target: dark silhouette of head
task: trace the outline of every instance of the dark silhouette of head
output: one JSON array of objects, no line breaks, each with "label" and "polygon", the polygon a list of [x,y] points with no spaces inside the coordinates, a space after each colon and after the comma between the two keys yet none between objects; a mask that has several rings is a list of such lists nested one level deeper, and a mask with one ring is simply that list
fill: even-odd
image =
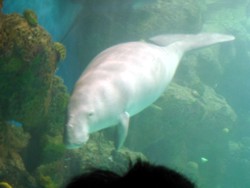
[{"label": "dark silhouette of head", "polygon": [[72,179],[70,183],[65,188],[82,188],[80,187],[89,188],[94,188],[106,186],[110,187],[129,186],[134,186],[137,184],[141,186],[151,185],[152,184],[157,187],[172,188],[195,188],[195,184],[191,182],[191,181],[181,174],[175,171],[164,166],[154,165],[148,162],[137,161],[134,165],[130,165],[128,172],[123,175],[120,175],[108,170],[95,170],[91,172],[83,174],[79,176]]}]

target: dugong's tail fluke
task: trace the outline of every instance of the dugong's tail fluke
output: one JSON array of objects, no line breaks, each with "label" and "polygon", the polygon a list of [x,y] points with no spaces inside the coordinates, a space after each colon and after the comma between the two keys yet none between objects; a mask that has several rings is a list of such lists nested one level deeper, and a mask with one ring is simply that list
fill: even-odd
[{"label": "dugong's tail fluke", "polygon": [[165,35],[161,35],[150,38],[149,40],[158,45],[163,46],[167,46],[173,44],[173,45],[178,44],[178,45],[181,49],[183,52],[194,49],[211,45],[217,43],[229,41],[233,40],[236,38],[234,36],[230,35],[215,33],[202,33],[198,34],[189,34],[187,35],[183,34]]}]

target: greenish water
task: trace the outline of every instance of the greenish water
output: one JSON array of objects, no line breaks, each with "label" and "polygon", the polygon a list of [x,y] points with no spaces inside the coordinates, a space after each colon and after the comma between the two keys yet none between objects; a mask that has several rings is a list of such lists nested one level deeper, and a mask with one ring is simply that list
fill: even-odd
[{"label": "greenish water", "polygon": [[[83,1],[63,0],[56,0],[45,3],[38,1],[31,2],[10,0],[5,2],[0,20],[0,182],[7,182],[14,188],[51,188],[62,187],[74,176],[92,167],[110,169],[120,173],[125,171],[128,163],[127,158],[134,160],[139,157],[155,163],[168,166],[184,174],[191,179],[201,188],[246,188],[250,186],[250,138],[249,134],[250,118],[250,56],[249,51],[250,31],[250,0],[235,1],[229,0],[136,0],[132,1],[116,0],[87,0]],[[93,57],[106,48],[122,42],[145,40],[158,34],[197,33],[202,32],[215,32],[231,34],[237,38],[233,41],[193,51],[185,54],[168,89],[153,105],[131,118],[128,136],[124,145],[117,155],[113,156],[114,127],[92,134],[89,141],[80,150],[67,150],[63,143],[63,130],[67,120],[67,108],[70,95],[77,79]],[[36,15],[41,29],[36,26],[22,24],[27,21],[17,18],[6,18],[7,14],[18,12],[21,16],[24,9],[32,9]],[[59,42],[65,46],[66,53],[61,45],[58,50],[54,42]],[[17,24],[21,33],[15,29]]]}]

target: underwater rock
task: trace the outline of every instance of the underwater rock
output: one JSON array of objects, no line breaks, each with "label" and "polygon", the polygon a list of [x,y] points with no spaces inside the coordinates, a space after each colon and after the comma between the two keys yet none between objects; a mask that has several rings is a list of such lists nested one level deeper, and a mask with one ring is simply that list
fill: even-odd
[{"label": "underwater rock", "polygon": [[73,177],[82,173],[90,171],[94,169],[100,169],[111,170],[116,172],[122,175],[128,168],[131,161],[132,165],[137,159],[147,160],[145,156],[141,153],[137,152],[133,152],[125,148],[121,149],[118,153],[114,151],[114,147],[113,143],[105,138],[102,133],[98,132],[99,133],[92,134],[90,139],[88,143],[81,148],[77,150],[68,150],[60,157],[62,158],[50,163],[42,164],[36,169],[36,179],[38,180],[38,184],[42,187],[48,187],[53,184],[56,187],[60,187],[65,184]]},{"label": "underwater rock", "polygon": [[[131,16],[136,24],[132,23],[137,32],[141,34],[148,33],[152,35],[162,34],[167,32],[170,33],[183,33],[184,30],[185,33],[192,32],[198,32],[202,25],[201,3],[199,3],[195,0],[182,1],[184,0],[169,1],[157,0],[153,2],[145,4],[139,8],[136,9]],[[157,34],[156,32],[157,27]],[[132,24],[131,27],[132,29]]]},{"label": "underwater rock", "polygon": [[24,132],[23,127],[18,127],[12,126],[7,123],[3,122],[0,122],[0,149],[1,153],[0,162],[0,174],[1,180],[4,180],[14,187],[18,187],[23,188],[28,186],[29,187],[34,187],[35,183],[35,180],[26,170],[24,162],[20,153],[27,146],[30,136],[28,133]]},{"label": "underwater rock", "polygon": [[50,163],[61,159],[64,154],[65,150],[65,147],[62,141],[63,141],[63,131],[64,125],[66,121],[66,116],[65,116],[67,108],[69,96],[69,94],[66,87],[63,82],[62,78],[58,77],[59,76],[54,76],[51,86],[50,94],[51,98],[49,100],[49,106],[46,117],[46,121],[44,125],[43,126],[43,134],[39,135],[41,136],[41,153],[39,154],[41,157],[41,163]]},{"label": "underwater rock", "polygon": [[59,60],[63,60],[62,61],[66,58],[66,50],[65,46],[61,43],[57,42],[54,42],[54,46],[59,56]]},{"label": "underwater rock", "polygon": [[[228,141],[230,133],[225,134],[223,131],[224,128],[232,129],[236,123],[237,116],[234,111],[223,97],[218,95],[213,89],[205,85],[201,85],[196,90],[199,95],[193,93],[193,89],[172,83],[165,94],[155,104],[161,108],[161,111],[150,108],[147,109],[140,114],[131,119],[130,131],[125,145],[130,149],[144,153],[149,159],[171,167],[175,169],[189,173],[186,169],[188,161],[192,161],[196,163],[200,166],[199,173],[194,179],[204,181],[208,176],[210,181],[213,177],[214,173],[222,174],[223,167],[225,164],[225,159],[229,153],[228,146]],[[201,163],[201,157],[208,159],[207,163]],[[202,184],[203,182],[198,182]]]},{"label": "underwater rock", "polygon": [[24,18],[26,19],[30,26],[37,26],[38,24],[38,20],[37,16],[35,12],[29,9],[27,11],[26,9],[23,13]]},{"label": "underwater rock", "polygon": [[[27,22],[25,18],[18,14],[15,13],[7,15],[1,14],[0,17],[0,74],[2,75],[0,79],[0,102],[1,106],[0,115],[1,118],[15,119],[22,123],[26,126],[33,123],[28,121],[31,117],[37,121],[44,115],[48,94],[57,64],[57,54],[50,36],[43,28],[38,25],[35,27],[30,26]],[[37,109],[35,112],[32,107]]]},{"label": "underwater rock", "polygon": [[[223,129],[228,128],[232,128],[235,122],[237,117],[233,109],[229,106],[224,98],[215,93],[213,89],[204,85],[200,89],[196,89],[194,94],[194,90],[190,88],[181,86],[177,84],[172,83],[165,94],[155,104],[163,110],[160,111],[153,108],[149,108],[141,115],[137,115],[132,121],[133,124],[143,124],[139,126],[131,126],[131,128],[135,130],[130,131],[131,136],[129,136],[131,143],[127,143],[130,148],[138,148],[144,149],[159,139],[169,136],[167,132],[177,130],[181,132],[198,128],[203,129],[213,129],[218,131],[223,135]],[[144,134],[140,134],[142,131],[148,133],[146,140]]]},{"label": "underwater rock", "polygon": [[[23,188],[28,187],[32,188],[36,186],[36,180],[28,172],[33,171],[43,162],[50,163],[54,161],[58,161],[64,153],[61,135],[65,118],[64,116],[68,99],[68,92],[61,78],[54,75],[57,68],[58,60],[58,53],[56,49],[49,33],[36,23],[36,16],[29,12],[29,16],[27,11],[24,16],[17,14],[0,14],[0,97],[0,151],[3,151],[0,156],[0,177],[15,187]],[[55,151],[55,154],[49,158],[48,155]],[[41,156],[46,157],[43,161]]]}]

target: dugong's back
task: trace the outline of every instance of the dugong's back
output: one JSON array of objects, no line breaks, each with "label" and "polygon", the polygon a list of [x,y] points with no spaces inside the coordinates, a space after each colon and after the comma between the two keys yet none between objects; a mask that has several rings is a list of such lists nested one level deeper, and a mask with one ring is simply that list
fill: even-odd
[{"label": "dugong's back", "polygon": [[173,75],[171,72],[171,63],[166,66],[166,62],[171,58],[167,52],[161,47],[155,45],[142,42],[132,42],[114,46],[104,51],[94,59],[83,73],[78,83],[84,82],[86,84],[93,83],[102,85],[113,91],[112,88],[116,90],[126,101],[124,104],[124,108],[131,116],[142,110],[156,100],[163,91]]}]

